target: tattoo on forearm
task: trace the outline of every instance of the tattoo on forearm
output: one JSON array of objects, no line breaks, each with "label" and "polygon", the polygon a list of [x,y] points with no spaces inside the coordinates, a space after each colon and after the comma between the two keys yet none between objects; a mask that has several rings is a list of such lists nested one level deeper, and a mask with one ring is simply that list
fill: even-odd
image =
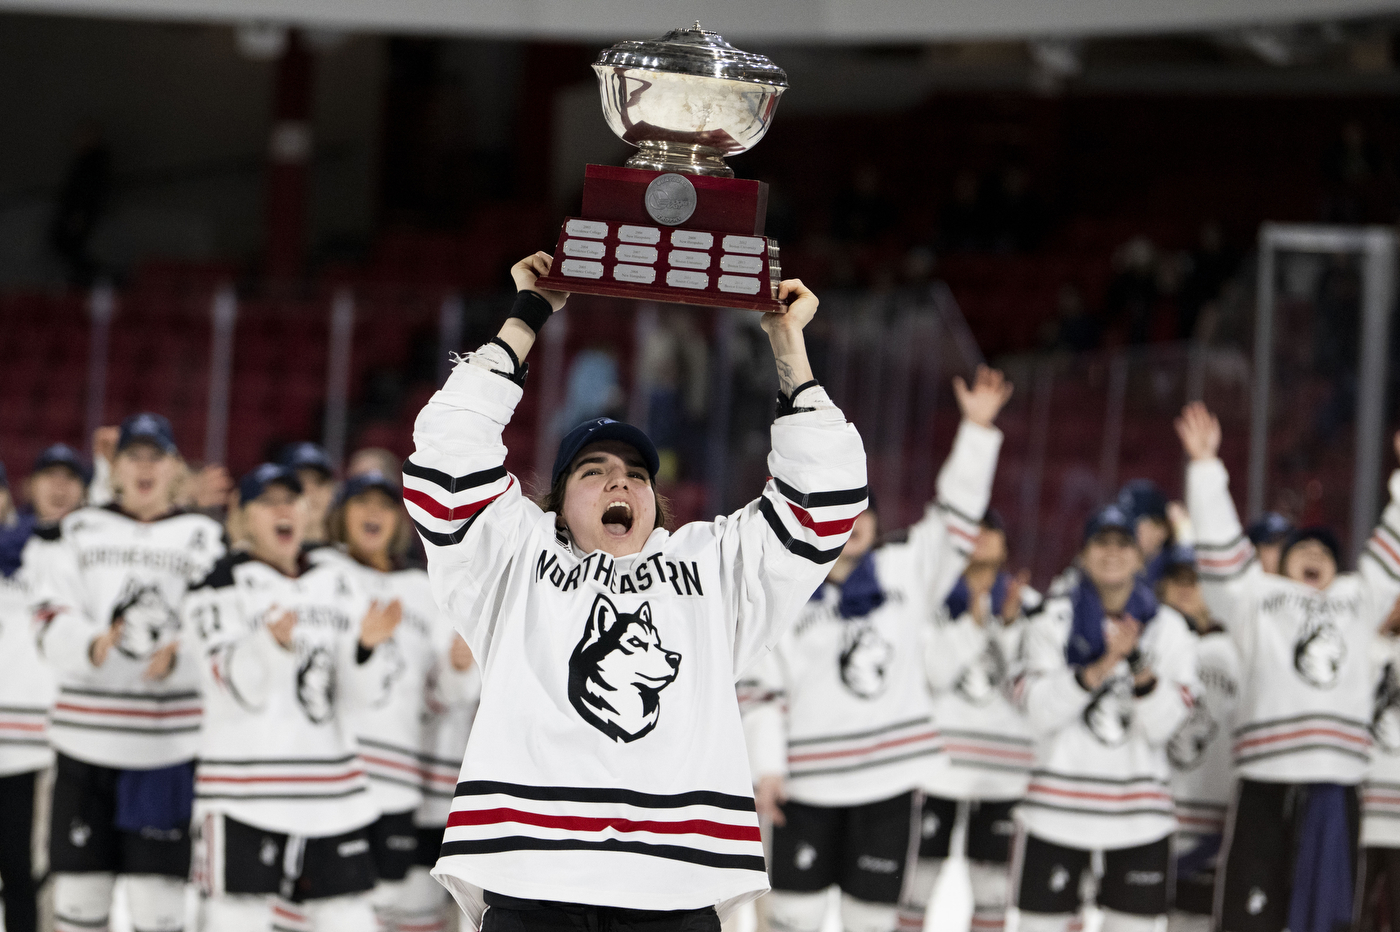
[{"label": "tattoo on forearm", "polygon": [[776,362],[780,383],[780,390],[785,394],[790,394],[799,384],[794,367],[780,358],[776,358]]}]

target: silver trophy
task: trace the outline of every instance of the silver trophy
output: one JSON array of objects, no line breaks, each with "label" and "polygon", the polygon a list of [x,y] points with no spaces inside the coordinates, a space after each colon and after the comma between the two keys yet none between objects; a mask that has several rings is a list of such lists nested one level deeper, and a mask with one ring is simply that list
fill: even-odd
[{"label": "silver trophy", "polygon": [[602,52],[593,67],[598,77],[604,114],[613,132],[640,151],[625,164],[630,168],[733,178],[723,159],[754,147],[770,127],[779,99],[788,86],[786,73],[766,57],[736,49],[717,34],[703,29],[698,21],[690,28],[673,30],[659,39],[623,41]]}]

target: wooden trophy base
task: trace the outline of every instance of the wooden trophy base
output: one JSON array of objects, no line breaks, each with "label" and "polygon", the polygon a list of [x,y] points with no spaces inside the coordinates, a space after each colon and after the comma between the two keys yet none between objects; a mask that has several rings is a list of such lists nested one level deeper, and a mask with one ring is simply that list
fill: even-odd
[{"label": "wooden trophy base", "polygon": [[586,168],[582,217],[566,219],[561,230],[550,275],[541,277],[536,284],[545,289],[642,300],[780,312],[786,308],[776,297],[780,273],[777,244],[762,235],[768,187],[759,182],[685,174],[695,191],[694,209],[681,225],[659,224],[647,210],[646,194],[651,181],[666,173],[591,164]]}]

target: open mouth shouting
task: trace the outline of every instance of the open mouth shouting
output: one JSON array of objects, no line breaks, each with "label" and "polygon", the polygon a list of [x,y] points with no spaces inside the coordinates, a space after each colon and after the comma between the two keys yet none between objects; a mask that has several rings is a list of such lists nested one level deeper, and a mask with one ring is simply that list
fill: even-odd
[{"label": "open mouth shouting", "polygon": [[634,519],[632,506],[627,501],[615,500],[609,503],[603,512],[602,521],[604,529],[609,535],[616,537],[624,537],[631,531]]},{"label": "open mouth shouting", "polygon": [[279,520],[274,527],[274,532],[279,543],[285,545],[289,545],[294,539],[294,526],[292,521],[288,520]]}]

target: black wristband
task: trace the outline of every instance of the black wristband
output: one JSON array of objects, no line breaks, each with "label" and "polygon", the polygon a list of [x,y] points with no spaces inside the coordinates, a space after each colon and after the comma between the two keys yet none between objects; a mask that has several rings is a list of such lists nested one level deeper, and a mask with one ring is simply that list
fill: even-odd
[{"label": "black wristband", "polygon": [[784,393],[780,390],[777,397],[777,416],[781,417],[791,414],[814,410],[810,408],[799,408],[794,405],[795,399],[804,391],[820,384],[815,378],[798,386],[789,394]]},{"label": "black wristband", "polygon": [[530,290],[525,290],[517,292],[509,317],[520,320],[535,333],[537,334],[553,313],[553,309],[547,299],[537,292]]},{"label": "black wristband", "polygon": [[356,658],[357,665],[362,665],[368,661],[374,652],[374,648],[370,647],[366,647],[361,643],[357,643]]}]

